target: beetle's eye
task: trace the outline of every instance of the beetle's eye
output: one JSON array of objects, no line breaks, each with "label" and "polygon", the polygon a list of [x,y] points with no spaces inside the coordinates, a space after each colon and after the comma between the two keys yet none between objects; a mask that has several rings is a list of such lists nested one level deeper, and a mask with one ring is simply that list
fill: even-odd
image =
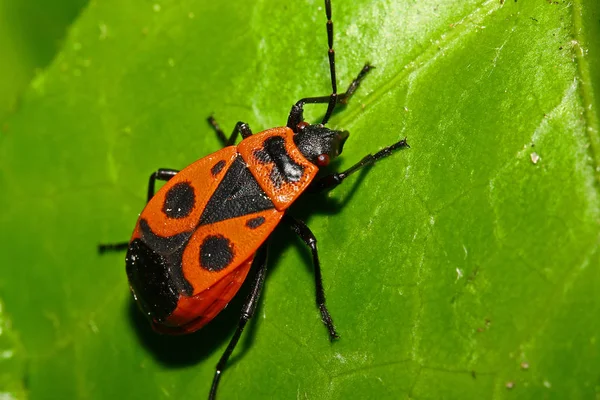
[{"label": "beetle's eye", "polygon": [[318,156],[316,162],[317,165],[323,167],[328,165],[330,161],[330,159],[328,155],[326,154],[322,154]]},{"label": "beetle's eye", "polygon": [[305,127],[309,125],[309,123],[305,121],[303,121],[297,124],[297,130],[298,132],[302,131]]}]

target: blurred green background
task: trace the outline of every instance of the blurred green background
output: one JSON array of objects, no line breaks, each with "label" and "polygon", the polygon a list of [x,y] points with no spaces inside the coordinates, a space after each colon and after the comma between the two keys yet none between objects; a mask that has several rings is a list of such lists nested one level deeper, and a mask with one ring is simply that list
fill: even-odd
[{"label": "blurred green background", "polygon": [[[534,398],[557,399],[600,399],[600,166],[598,103],[600,96],[600,4],[595,0],[562,1],[400,0],[333,0],[339,85],[345,88],[367,60],[376,66],[347,108],[333,117],[330,126],[352,132],[337,167],[346,168],[366,154],[407,136],[411,147],[350,180],[328,195],[306,197],[292,211],[307,221],[318,238],[329,307],[342,339],[331,344],[315,310],[309,253],[296,238],[281,229],[270,254],[270,272],[257,318],[248,328],[222,379],[219,398],[396,399]],[[154,335],[129,298],[122,254],[96,255],[97,243],[127,240],[143,205],[147,176],[158,167],[181,168],[220,147],[205,118],[212,113],[228,131],[239,119],[248,122],[255,132],[285,123],[291,104],[302,97],[329,93],[324,10],[319,0],[204,1],[0,1],[0,266],[0,399],[206,398],[216,363],[235,328],[240,298],[203,330],[186,338]],[[316,120],[325,110],[312,106],[306,116]]]},{"label": "blurred green background", "polygon": [[22,0],[17,1],[3,0],[0,3],[0,48],[2,60],[0,67],[0,119],[5,119],[8,113],[16,111],[19,98],[26,90],[35,73],[48,66],[56,54],[61,48],[68,28],[74,21],[87,2],[82,0],[37,1]]}]

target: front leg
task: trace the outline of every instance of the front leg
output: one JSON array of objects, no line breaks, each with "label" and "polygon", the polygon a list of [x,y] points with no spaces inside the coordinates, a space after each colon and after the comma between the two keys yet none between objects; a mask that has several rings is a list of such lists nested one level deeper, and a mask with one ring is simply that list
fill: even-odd
[{"label": "front leg", "polygon": [[288,127],[296,132],[296,128],[299,123],[304,121],[303,113],[305,104],[328,104],[328,108],[321,124],[325,125],[328,121],[334,109],[337,104],[347,104],[354,93],[368,72],[375,67],[369,64],[365,64],[355,79],[351,83],[346,91],[346,92],[340,94],[336,93],[328,96],[324,96],[304,98],[298,101],[293,105],[288,117],[287,127]]},{"label": "front leg", "polygon": [[375,164],[377,161],[390,155],[396,150],[410,147],[404,138],[398,142],[381,150],[373,155],[369,154],[364,157],[359,162],[342,172],[329,174],[313,182],[308,188],[309,192],[318,192],[331,190],[339,185],[342,181],[355,172],[361,169],[361,168]]}]

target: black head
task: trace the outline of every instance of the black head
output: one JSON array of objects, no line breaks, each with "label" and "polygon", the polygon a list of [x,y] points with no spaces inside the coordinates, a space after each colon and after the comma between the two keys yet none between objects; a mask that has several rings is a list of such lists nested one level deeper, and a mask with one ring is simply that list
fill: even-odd
[{"label": "black head", "polygon": [[294,141],[304,157],[314,164],[320,167],[325,166],[333,159],[340,155],[342,152],[344,144],[349,135],[349,131],[338,131],[329,129],[320,124],[311,125],[305,122],[303,122],[297,125],[297,130],[294,137]]}]

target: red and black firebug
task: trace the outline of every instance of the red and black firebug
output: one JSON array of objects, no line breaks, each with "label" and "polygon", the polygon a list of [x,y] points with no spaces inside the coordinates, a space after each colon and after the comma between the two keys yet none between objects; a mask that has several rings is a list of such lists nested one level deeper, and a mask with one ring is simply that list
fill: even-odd
[{"label": "red and black firebug", "polygon": [[[349,133],[343,130],[332,130],[325,126],[337,105],[347,103],[363,79],[373,67],[367,63],[344,93],[337,93],[333,31],[330,0],[325,0],[329,64],[332,93],[327,96],[301,98],[291,107],[286,126],[273,128],[254,134],[246,123],[238,122],[228,138],[211,116],[208,120],[224,145],[222,149],[196,161],[182,170],[160,169],[150,175],[146,205],[139,217],[129,242],[99,245],[99,251],[126,250],[126,270],[133,297],[156,331],[167,334],[184,334],[196,331],[211,321],[233,298],[252,269],[253,283],[242,309],[238,327],[217,365],[208,399],[214,399],[221,375],[249,319],[254,315],[266,275],[268,239],[278,224],[285,224],[304,241],[312,253],[316,286],[316,300],[321,316],[332,340],[338,337],[330,314],[327,310],[315,237],[306,224],[288,213],[289,206],[304,193],[332,190],[353,173],[386,157],[396,150],[408,147],[405,138],[373,154],[369,154],[347,170],[317,177],[318,170],[340,155]],[[304,121],[303,112],[305,104],[328,104],[321,123],[312,124]],[[155,194],[154,189],[156,180],[167,181]],[[235,145],[239,133],[243,140]]]}]

